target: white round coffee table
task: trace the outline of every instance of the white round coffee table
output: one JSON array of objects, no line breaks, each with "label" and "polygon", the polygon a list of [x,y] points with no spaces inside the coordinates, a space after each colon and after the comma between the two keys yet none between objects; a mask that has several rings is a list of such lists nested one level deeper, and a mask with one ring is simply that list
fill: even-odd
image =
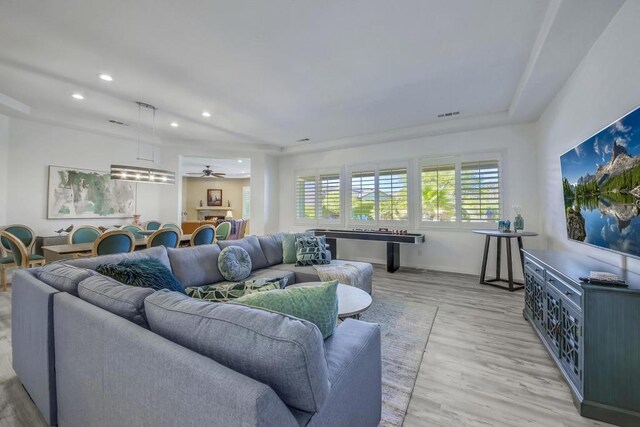
[{"label": "white round coffee table", "polygon": [[[366,292],[353,286],[342,284],[338,284],[337,290],[338,302],[338,316],[340,319],[353,318],[358,319],[360,314],[368,309],[372,303],[372,297]],[[287,286],[291,287],[318,286],[324,282],[304,282]]]}]

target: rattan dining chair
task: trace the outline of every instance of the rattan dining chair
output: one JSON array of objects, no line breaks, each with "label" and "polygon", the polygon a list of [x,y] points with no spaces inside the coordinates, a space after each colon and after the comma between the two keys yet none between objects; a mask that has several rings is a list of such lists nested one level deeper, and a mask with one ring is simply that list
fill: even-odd
[{"label": "rattan dining chair", "polygon": [[178,231],[173,228],[166,228],[155,231],[148,239],[147,244],[147,248],[151,248],[157,246],[164,246],[170,248],[175,248],[179,246],[180,240],[180,235]]},{"label": "rattan dining chair", "polygon": [[216,234],[216,229],[213,225],[209,224],[205,224],[197,228],[192,234],[190,240],[190,246],[194,246],[210,244],[214,243]]},{"label": "rattan dining chair", "polygon": [[135,238],[133,234],[126,230],[117,230],[108,231],[103,234],[93,243],[92,256],[132,252],[135,248]]},{"label": "rattan dining chair", "polygon": [[6,231],[0,231],[0,236],[10,249],[10,256],[13,262],[10,262],[4,258],[2,258],[3,262],[0,263],[2,288],[5,292],[7,287],[6,272],[9,268],[27,268],[35,266],[40,266],[45,264],[45,259],[41,255],[29,254],[28,249],[20,238]]}]

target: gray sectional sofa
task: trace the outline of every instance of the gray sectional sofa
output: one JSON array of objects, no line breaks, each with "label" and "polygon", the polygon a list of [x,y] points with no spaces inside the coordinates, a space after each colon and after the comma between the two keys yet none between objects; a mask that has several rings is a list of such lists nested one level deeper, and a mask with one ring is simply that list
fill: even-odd
[{"label": "gray sectional sofa", "polygon": [[[342,323],[331,337],[323,341],[318,329],[311,323],[286,315],[242,306],[198,301],[177,292],[161,291],[125,286],[93,271],[99,264],[131,258],[153,257],[165,264],[185,287],[219,283],[224,280],[217,269],[217,257],[223,247],[234,244],[245,248],[250,254],[254,270],[251,277],[287,277],[290,283],[320,280],[313,268],[282,264],[281,235],[248,238],[211,245],[177,249],[154,248],[127,254],[75,260],[17,272],[13,278],[12,297],[13,367],[25,388],[49,424],[65,426],[187,426],[375,426],[380,420],[381,392],[380,330],[377,325],[350,319]],[[370,264],[349,262],[362,270],[369,292],[372,272]]]}]

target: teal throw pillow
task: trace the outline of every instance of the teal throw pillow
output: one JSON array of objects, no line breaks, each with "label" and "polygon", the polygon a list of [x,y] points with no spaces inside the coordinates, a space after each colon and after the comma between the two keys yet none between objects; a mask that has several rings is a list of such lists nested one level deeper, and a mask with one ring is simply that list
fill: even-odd
[{"label": "teal throw pillow", "polygon": [[151,288],[155,290],[167,289],[173,291],[184,293],[182,285],[168,268],[160,261],[154,258],[143,258],[145,259],[124,260],[117,264],[101,264],[96,267],[96,271],[101,274],[112,278],[126,285]]},{"label": "teal throw pillow", "polygon": [[305,266],[317,264],[329,264],[330,262],[326,253],[326,240],[325,236],[319,236],[309,237],[301,236],[296,238],[296,266]]},{"label": "teal throw pillow", "polygon": [[252,268],[252,264],[250,256],[246,250],[239,246],[228,246],[221,251],[218,258],[218,268],[223,277],[228,281],[240,281],[245,279],[251,274]]},{"label": "teal throw pillow", "polygon": [[298,233],[284,233],[282,242],[283,248],[283,263],[287,264],[291,264],[296,263],[297,259],[296,252],[296,241],[297,237],[312,237],[315,235],[313,231]]},{"label": "teal throw pillow", "polygon": [[289,315],[312,322],[318,327],[324,339],[332,335],[336,325],[338,313],[338,303],[337,292],[338,280],[326,282],[319,286],[298,287],[254,293],[241,297],[230,302],[269,310]]},{"label": "teal throw pillow", "polygon": [[285,288],[287,282],[287,278],[281,278],[271,279],[262,278],[258,279],[245,281],[233,284],[226,284],[210,285],[195,287],[189,287],[185,288],[186,294],[193,298],[214,302],[226,302],[252,293]]}]

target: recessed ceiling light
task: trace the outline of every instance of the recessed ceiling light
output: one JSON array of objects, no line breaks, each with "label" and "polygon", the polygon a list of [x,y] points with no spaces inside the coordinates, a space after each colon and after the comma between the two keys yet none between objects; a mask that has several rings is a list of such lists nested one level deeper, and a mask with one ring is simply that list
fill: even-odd
[{"label": "recessed ceiling light", "polygon": [[244,160],[240,159],[239,158],[238,163],[243,163],[243,161]]},{"label": "recessed ceiling light", "polygon": [[109,82],[113,81],[113,77],[108,74],[105,74],[103,73],[98,75],[100,79],[101,79],[105,81]]},{"label": "recessed ceiling light", "polygon": [[79,93],[76,93],[72,94],[72,96],[74,99],[81,100],[85,99],[83,95]]},{"label": "recessed ceiling light", "polygon": [[211,114],[207,111],[203,111],[202,114],[202,116],[207,118],[211,117]]},{"label": "recessed ceiling light", "polygon": [[170,125],[171,127],[175,127],[174,128],[179,126],[179,124],[175,122],[171,122]]}]

